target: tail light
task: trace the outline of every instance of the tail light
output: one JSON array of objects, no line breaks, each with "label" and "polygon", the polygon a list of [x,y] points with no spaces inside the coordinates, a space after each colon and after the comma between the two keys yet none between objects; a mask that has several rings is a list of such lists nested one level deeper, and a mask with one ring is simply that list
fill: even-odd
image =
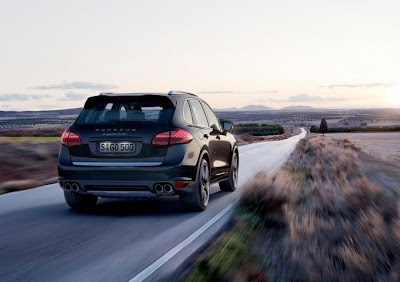
[{"label": "tail light", "polygon": [[61,144],[65,145],[68,147],[72,147],[79,146],[82,144],[81,141],[79,134],[75,132],[70,130],[65,130],[67,131],[64,131],[61,137]]},{"label": "tail light", "polygon": [[175,129],[173,130],[161,132],[155,135],[152,141],[152,146],[155,147],[166,147],[171,146],[177,144],[182,144],[191,142],[193,140],[193,136],[190,133],[183,129]]},{"label": "tail light", "polygon": [[189,183],[190,182],[184,181],[175,181],[177,182],[173,182],[174,186],[177,188],[182,188],[186,187]]}]

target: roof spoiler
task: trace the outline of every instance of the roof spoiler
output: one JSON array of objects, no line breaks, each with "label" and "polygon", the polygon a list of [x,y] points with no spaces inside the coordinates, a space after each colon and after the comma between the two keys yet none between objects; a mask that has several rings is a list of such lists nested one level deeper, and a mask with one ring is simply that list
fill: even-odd
[{"label": "roof spoiler", "polygon": [[179,94],[185,94],[195,96],[197,97],[197,95],[195,94],[183,91],[179,91],[171,90],[168,92],[168,95]]}]

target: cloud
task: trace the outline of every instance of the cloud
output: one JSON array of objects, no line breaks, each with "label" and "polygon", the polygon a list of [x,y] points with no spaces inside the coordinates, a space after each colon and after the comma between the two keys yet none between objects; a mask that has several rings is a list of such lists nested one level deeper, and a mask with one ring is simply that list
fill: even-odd
[{"label": "cloud", "polygon": [[371,88],[390,87],[391,87],[400,85],[400,83],[366,83],[364,84],[338,84],[321,86],[319,87],[330,88]]},{"label": "cloud", "polygon": [[18,101],[35,100],[39,100],[51,97],[51,95],[43,94],[28,94],[14,93],[12,94],[6,94],[0,95],[0,101]]},{"label": "cloud", "polygon": [[65,94],[65,98],[62,100],[81,100],[86,99],[91,95],[83,93],[68,92],[66,93]]},{"label": "cloud", "polygon": [[200,91],[196,93],[201,94],[239,94],[244,93],[249,94],[247,93],[256,94],[271,94],[278,93],[278,91],[274,90],[253,91],[240,91],[222,90],[214,90],[210,91]]},{"label": "cloud", "polygon": [[304,94],[300,94],[298,95],[292,96],[287,99],[278,99],[270,98],[269,101],[274,102],[332,102],[345,101],[347,100],[343,98],[331,97],[327,97],[315,96]]},{"label": "cloud", "polygon": [[44,85],[33,87],[30,89],[45,90],[66,89],[80,89],[101,90],[105,90],[118,88],[116,85],[110,84],[95,83],[89,82],[76,81],[74,82],[60,82],[62,83]]}]

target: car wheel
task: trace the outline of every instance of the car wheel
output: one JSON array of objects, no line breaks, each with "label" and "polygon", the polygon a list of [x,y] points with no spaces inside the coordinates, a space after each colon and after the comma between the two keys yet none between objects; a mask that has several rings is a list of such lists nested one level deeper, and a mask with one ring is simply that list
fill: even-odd
[{"label": "car wheel", "polygon": [[221,181],[219,184],[220,189],[223,191],[235,191],[237,187],[238,178],[239,164],[238,158],[237,156],[237,152],[234,152],[233,156],[232,157],[231,167],[229,179],[225,181]]},{"label": "car wheel", "polygon": [[93,195],[77,193],[72,191],[64,191],[64,194],[65,200],[69,206],[73,209],[80,210],[88,210],[95,207],[98,197],[97,197]]},{"label": "car wheel", "polygon": [[181,205],[184,209],[197,210],[203,211],[207,208],[209,200],[210,192],[210,172],[208,162],[204,159],[202,159],[198,168],[196,180],[195,188],[193,192],[188,194],[184,194],[180,196]]}]

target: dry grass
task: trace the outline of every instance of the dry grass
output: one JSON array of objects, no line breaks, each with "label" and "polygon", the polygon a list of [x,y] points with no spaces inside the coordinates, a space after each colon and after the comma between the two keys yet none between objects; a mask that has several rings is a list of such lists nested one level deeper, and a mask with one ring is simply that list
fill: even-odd
[{"label": "dry grass", "polygon": [[352,143],[346,140],[332,140],[318,136],[301,140],[292,156],[282,169],[273,175],[260,173],[246,186],[241,199],[241,207],[255,216],[262,218],[262,229],[253,246],[263,262],[263,268],[268,280],[277,281],[299,280],[326,281],[345,281],[400,280],[400,222],[399,218],[400,206],[398,189],[383,188],[369,179],[365,172],[357,150]]},{"label": "dry grass", "polygon": [[58,126],[54,126],[39,128],[18,128],[14,129],[6,128],[0,128],[0,136],[7,137],[24,137],[28,136],[35,137],[60,137],[65,129],[68,128],[68,125],[56,125]]},{"label": "dry grass", "polygon": [[4,142],[0,144],[0,148],[2,160],[0,163],[0,194],[8,192],[23,190],[39,186],[57,181],[57,163],[58,153],[60,145],[59,141],[46,142],[42,143],[30,143],[31,139],[29,142]]},{"label": "dry grass", "polygon": [[327,137],[334,139],[347,139],[354,143],[358,147],[364,152],[368,154],[383,160],[396,163],[400,163],[400,132],[382,132],[378,133],[344,133],[328,134]]}]

